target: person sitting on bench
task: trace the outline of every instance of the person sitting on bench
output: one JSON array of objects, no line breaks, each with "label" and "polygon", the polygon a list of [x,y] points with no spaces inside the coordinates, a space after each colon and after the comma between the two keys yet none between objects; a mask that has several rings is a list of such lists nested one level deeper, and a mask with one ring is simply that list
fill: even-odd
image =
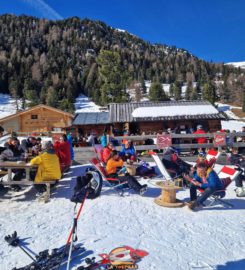
[{"label": "person sitting on bench", "polygon": [[[200,162],[197,166],[197,170],[195,171],[193,175],[193,179],[187,174],[183,175],[185,179],[191,183],[190,192],[190,198],[191,202],[188,205],[189,208],[193,210],[195,208],[199,206],[203,205],[204,201],[216,191],[218,190],[222,190],[224,188],[222,183],[217,174],[211,169],[213,168],[208,168],[206,163],[204,162]],[[197,199],[197,189],[204,189],[204,191]]]},{"label": "person sitting on bench", "polygon": [[[32,165],[38,165],[38,169],[35,178],[34,182],[38,183],[39,182],[51,181],[58,180],[61,178],[61,173],[59,161],[58,157],[55,152],[53,145],[51,141],[46,141],[48,142],[43,142],[42,145],[43,152],[39,155],[31,160],[30,163]],[[44,192],[46,189],[46,185],[42,185],[38,184],[40,185],[35,185],[36,189],[40,192]]]},{"label": "person sitting on bench", "polygon": [[122,169],[124,163],[123,161],[116,150],[113,150],[111,154],[111,158],[108,161],[106,166],[107,176],[113,178],[118,178],[119,182],[127,182],[129,187],[132,188],[141,195],[143,195],[147,189],[147,185],[142,185],[132,176],[127,173],[125,175],[121,176],[120,173],[120,169]]}]

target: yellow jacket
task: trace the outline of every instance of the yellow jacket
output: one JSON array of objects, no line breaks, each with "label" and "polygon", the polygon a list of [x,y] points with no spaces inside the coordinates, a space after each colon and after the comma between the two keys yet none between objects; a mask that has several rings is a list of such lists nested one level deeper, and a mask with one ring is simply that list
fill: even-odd
[{"label": "yellow jacket", "polygon": [[38,170],[35,178],[35,182],[41,182],[46,181],[59,180],[61,177],[61,173],[60,169],[59,160],[55,152],[53,153],[44,152],[38,156],[32,159],[30,162],[33,165],[38,165]]},{"label": "yellow jacket", "polygon": [[120,167],[122,167],[124,162],[123,161],[122,159],[121,159],[117,161],[113,160],[113,158],[110,158],[107,163],[106,168],[107,174],[112,174],[117,172],[117,168]]}]

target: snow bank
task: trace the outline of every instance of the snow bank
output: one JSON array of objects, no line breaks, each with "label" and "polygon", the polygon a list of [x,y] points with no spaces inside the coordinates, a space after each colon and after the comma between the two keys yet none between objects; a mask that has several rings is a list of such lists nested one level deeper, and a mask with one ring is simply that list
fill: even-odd
[{"label": "snow bank", "polygon": [[80,95],[76,100],[74,104],[75,106],[75,113],[88,112],[100,112],[100,109],[101,107],[97,105],[93,102],[86,96],[82,95]]},{"label": "snow bank", "polygon": [[[9,95],[3,94],[0,93],[0,119],[10,115],[16,113],[16,109],[15,100],[10,97]],[[21,102],[19,102],[20,107],[21,106]]]},{"label": "snow bank", "polygon": [[221,121],[222,130],[223,129],[229,129],[231,131],[235,130],[237,132],[242,132],[242,127],[245,126],[245,122],[233,120],[228,120],[230,121]]},{"label": "snow bank", "polygon": [[[161,191],[154,186],[149,184],[149,189],[143,198],[131,192],[123,197],[118,196],[114,191],[108,191],[104,186],[102,194],[98,199],[86,201],[78,224],[78,242],[83,244],[86,249],[94,255],[101,253],[109,253],[113,248],[123,245],[128,245],[148,251],[150,253],[139,264],[139,269],[146,270],[160,270],[164,269],[173,270],[220,269],[244,269],[244,259],[245,243],[244,222],[245,198],[236,199],[233,184],[229,189],[225,198],[234,204],[235,208],[229,209],[217,205],[197,212],[192,212],[185,207],[181,208],[164,208],[155,204],[154,199]],[[86,165],[73,166],[70,172],[65,175],[56,190],[54,190],[49,203],[45,204],[38,202],[35,197],[35,191],[31,187],[21,192],[0,192],[0,238],[1,249],[0,254],[1,270],[7,270],[30,263],[30,259],[19,249],[10,247],[3,241],[5,235],[12,233],[15,229],[24,241],[26,247],[32,251],[38,252],[45,249],[59,247],[65,243],[72,224],[74,204],[70,202],[75,176],[84,173]],[[177,196],[180,200],[189,197],[189,190],[178,192]],[[72,263],[73,269],[79,264],[84,262],[84,257]],[[224,268],[228,265],[235,266],[230,268]],[[142,178],[141,182],[148,182]]]}]

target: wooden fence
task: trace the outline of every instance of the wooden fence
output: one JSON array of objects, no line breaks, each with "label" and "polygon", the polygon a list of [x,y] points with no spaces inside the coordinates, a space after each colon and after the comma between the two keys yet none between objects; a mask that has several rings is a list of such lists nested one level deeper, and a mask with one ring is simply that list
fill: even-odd
[{"label": "wooden fence", "polygon": [[[240,132],[238,133],[217,133],[195,134],[171,134],[172,139],[178,139],[182,142],[178,144],[172,144],[173,147],[179,148],[184,150],[200,148],[220,148],[216,146],[215,146],[213,142],[213,140],[216,134],[223,134],[227,137],[226,144],[221,148],[232,147],[245,147],[245,142],[237,142],[238,137],[239,138],[245,138],[245,133]],[[119,136],[112,138],[119,142],[121,145],[121,141],[126,139],[134,142],[136,150],[154,150],[159,149],[157,145],[156,144],[150,145],[138,145],[139,141],[144,141],[148,139],[156,139],[158,135],[146,135],[142,136]],[[195,139],[196,139],[201,137],[205,137],[210,142],[203,144],[199,144],[195,143]],[[87,151],[93,151],[93,147],[78,147],[80,148],[75,148],[77,152],[78,151],[86,152]],[[116,149],[119,150],[121,149],[121,146],[117,146]]]}]

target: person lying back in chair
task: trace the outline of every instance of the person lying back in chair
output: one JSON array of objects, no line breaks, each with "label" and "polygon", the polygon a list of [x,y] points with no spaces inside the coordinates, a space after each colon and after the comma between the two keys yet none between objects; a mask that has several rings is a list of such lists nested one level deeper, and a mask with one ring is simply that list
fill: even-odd
[{"label": "person lying back in chair", "polygon": [[141,195],[143,195],[145,192],[147,188],[147,185],[142,185],[132,176],[126,173],[125,175],[121,176],[119,171],[123,166],[124,162],[123,161],[116,150],[113,150],[111,154],[111,158],[108,161],[106,166],[106,170],[109,178],[110,177],[118,178],[119,182],[127,182],[130,188],[132,188]]},{"label": "person lying back in chair", "polygon": [[[206,163],[204,162],[200,162],[197,166],[196,173],[195,171],[193,175],[193,179],[187,174],[183,175],[185,179],[191,183],[190,192],[190,199],[192,201],[188,204],[188,208],[193,209],[199,206],[203,205],[204,201],[215,192],[224,188],[222,183],[217,174],[211,169],[213,168],[208,168]],[[198,198],[197,196],[197,189],[204,189],[204,191]]]}]

